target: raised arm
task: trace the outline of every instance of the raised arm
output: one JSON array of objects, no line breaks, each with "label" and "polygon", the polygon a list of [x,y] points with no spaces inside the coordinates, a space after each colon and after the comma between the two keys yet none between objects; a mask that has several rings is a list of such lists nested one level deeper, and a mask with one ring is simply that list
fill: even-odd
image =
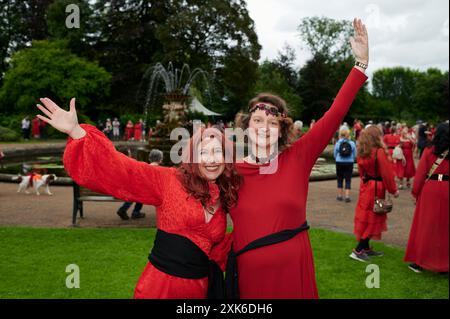
[{"label": "raised arm", "polygon": [[[341,88],[329,110],[325,114],[304,136],[295,143],[299,152],[306,156],[306,165],[311,168],[325,148],[339,127],[353,102],[358,92],[367,80],[365,73],[365,69],[359,66],[355,66],[351,71],[348,77]],[[357,62],[368,65],[369,58],[368,37],[367,30],[360,20],[355,19],[354,24],[355,36],[350,39],[352,50]]]},{"label": "raised arm", "polygon": [[123,200],[158,206],[162,203],[163,190],[162,181],[165,168],[161,168],[137,161],[117,151],[111,141],[101,132],[93,126],[85,124],[78,125],[75,107],[75,100],[72,99],[69,112],[63,110],[49,99],[40,99],[44,106],[38,104],[38,108],[49,117],[37,116],[62,132],[69,135],[63,158],[64,166],[70,177],[74,179],[78,184],[94,191],[110,195]]}]

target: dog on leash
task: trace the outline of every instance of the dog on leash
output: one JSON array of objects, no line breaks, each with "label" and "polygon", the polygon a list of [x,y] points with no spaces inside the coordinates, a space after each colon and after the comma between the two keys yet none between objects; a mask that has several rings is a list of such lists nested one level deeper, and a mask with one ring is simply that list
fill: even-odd
[{"label": "dog on leash", "polygon": [[33,188],[36,195],[40,195],[39,190],[40,187],[45,186],[45,190],[48,195],[54,195],[50,191],[49,186],[50,182],[58,180],[57,179],[56,175],[52,174],[47,174],[43,175],[32,173],[26,176],[19,175],[12,178],[13,181],[19,181],[19,187],[17,191],[19,193],[23,191],[27,194],[29,194],[28,188]]}]

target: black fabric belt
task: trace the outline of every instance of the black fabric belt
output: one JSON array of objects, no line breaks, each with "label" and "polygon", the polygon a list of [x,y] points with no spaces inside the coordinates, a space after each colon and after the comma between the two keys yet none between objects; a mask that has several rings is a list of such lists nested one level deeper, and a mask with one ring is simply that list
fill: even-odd
[{"label": "black fabric belt", "polygon": [[437,174],[433,174],[429,179],[429,180],[442,181],[449,181],[449,175]]},{"label": "black fabric belt", "polygon": [[364,174],[363,179],[364,184],[371,180],[378,181],[383,181],[382,177],[381,176],[377,177],[369,176],[370,175],[365,175]]},{"label": "black fabric belt", "polygon": [[199,279],[208,277],[208,299],[223,299],[225,296],[223,273],[219,266],[206,255],[200,248],[187,238],[179,235],[168,233],[158,229],[156,235],[153,248],[148,258],[152,265],[159,270],[169,275],[189,279]]},{"label": "black fabric belt", "polygon": [[[237,264],[237,257],[248,251],[286,241],[292,238],[298,234],[309,229],[310,227],[306,221],[303,225],[298,228],[290,230],[285,230],[257,239],[249,244],[239,251],[235,252],[231,248],[228,258],[226,269],[225,286],[227,299],[239,299],[238,273]],[[262,277],[261,280],[265,280]]]}]

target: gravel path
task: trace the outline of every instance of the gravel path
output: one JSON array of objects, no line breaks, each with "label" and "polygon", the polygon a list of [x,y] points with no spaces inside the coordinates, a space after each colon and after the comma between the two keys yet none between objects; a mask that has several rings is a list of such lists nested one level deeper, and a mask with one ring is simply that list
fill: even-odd
[{"label": "gravel path", "polygon": [[[17,184],[5,183],[0,183],[0,225],[15,225],[39,227],[71,227],[73,196],[71,187],[57,186],[50,186],[53,196],[17,193]],[[336,201],[335,191],[336,181],[314,182],[310,183],[308,203],[308,219],[312,227],[323,228],[351,234],[353,229],[353,220],[359,184],[359,178],[354,178],[353,183],[353,201],[348,204]],[[123,221],[115,214],[121,203],[112,203],[86,202],[84,205],[85,219],[79,219],[78,225],[82,227],[155,227],[155,209],[151,206],[144,206],[143,211],[147,215],[145,219]],[[382,239],[384,243],[402,247],[406,246],[414,210],[414,206],[410,197],[409,191],[402,191],[400,198],[395,200],[394,211],[389,217],[389,229]]]}]

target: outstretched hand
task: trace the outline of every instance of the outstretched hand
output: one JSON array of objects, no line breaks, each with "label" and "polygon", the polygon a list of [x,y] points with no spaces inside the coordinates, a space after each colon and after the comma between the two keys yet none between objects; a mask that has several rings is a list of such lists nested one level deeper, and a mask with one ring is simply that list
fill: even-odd
[{"label": "outstretched hand", "polygon": [[354,36],[350,38],[351,47],[356,60],[365,64],[369,65],[369,45],[368,34],[367,29],[360,19],[355,18],[353,22],[354,32]]},{"label": "outstretched hand", "polygon": [[67,134],[74,138],[81,138],[85,133],[83,129],[79,126],[75,106],[75,98],[72,98],[70,102],[70,108],[68,112],[62,109],[56,104],[51,100],[47,98],[41,98],[40,101],[44,106],[38,104],[37,106],[47,117],[41,115],[37,115],[38,118],[47,123],[59,131]]}]

